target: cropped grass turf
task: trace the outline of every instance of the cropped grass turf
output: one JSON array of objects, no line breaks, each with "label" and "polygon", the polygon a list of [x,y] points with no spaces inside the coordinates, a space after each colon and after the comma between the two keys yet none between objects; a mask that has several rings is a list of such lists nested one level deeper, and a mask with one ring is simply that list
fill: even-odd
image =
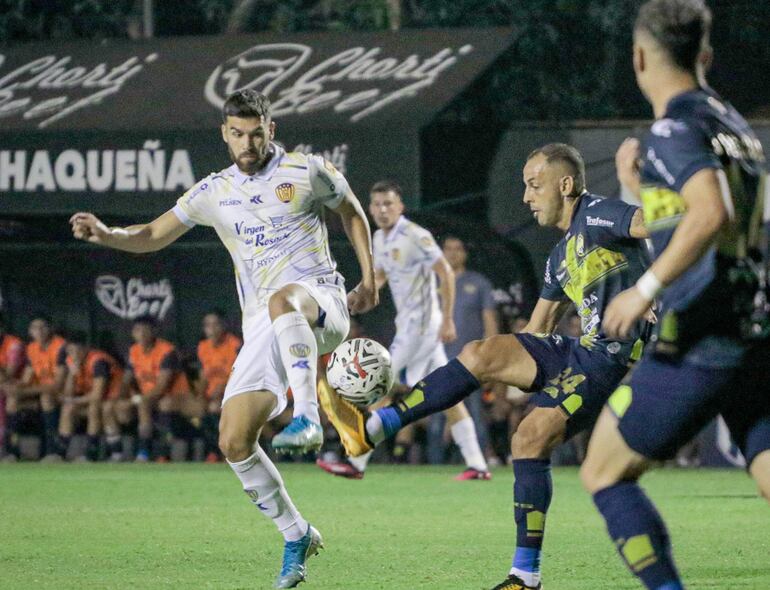
[{"label": "cropped grass turf", "polygon": [[[275,529],[248,501],[234,475],[224,465],[19,465],[0,465],[0,589],[174,589],[269,589],[279,566],[283,543]],[[509,469],[497,469],[491,482],[454,482],[455,467],[398,467],[373,465],[362,482],[331,477],[311,465],[280,465],[289,490],[302,512],[323,534],[327,548],[310,561],[307,590],[346,589],[479,589],[492,587],[506,575],[515,538],[511,504],[511,475]],[[668,522],[680,568],[690,589],[723,588],[770,589],[770,508],[756,496],[754,484],[742,471],[666,470],[647,475],[644,482]],[[549,516],[544,553],[544,585],[550,590],[615,590],[641,588],[621,565],[588,496],[581,490],[575,469],[555,469],[555,496]]]}]

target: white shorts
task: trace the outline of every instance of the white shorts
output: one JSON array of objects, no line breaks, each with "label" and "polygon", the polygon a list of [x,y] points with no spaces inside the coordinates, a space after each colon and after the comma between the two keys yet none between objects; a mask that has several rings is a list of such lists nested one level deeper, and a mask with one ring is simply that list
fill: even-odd
[{"label": "white shorts", "polygon": [[[245,320],[243,328],[244,343],[236,359],[223,396],[222,406],[232,397],[243,393],[255,391],[270,391],[277,397],[277,404],[270,416],[270,420],[279,414],[286,408],[287,402],[288,379],[282,363],[280,353],[267,306],[263,307],[258,313]],[[292,282],[303,287],[318,304],[321,312],[318,324],[313,330],[317,343],[319,356],[330,352],[340,344],[348,334],[350,322],[345,291],[343,286],[325,282],[323,278]]]},{"label": "white shorts", "polygon": [[399,382],[410,387],[430,373],[448,362],[444,347],[437,331],[424,334],[414,334],[407,331],[397,330],[396,335],[390,347],[391,360],[395,378]]}]

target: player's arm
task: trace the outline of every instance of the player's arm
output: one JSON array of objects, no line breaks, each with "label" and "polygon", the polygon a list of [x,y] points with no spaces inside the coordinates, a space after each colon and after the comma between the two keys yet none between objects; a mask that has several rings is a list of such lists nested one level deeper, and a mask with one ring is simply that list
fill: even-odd
[{"label": "player's arm", "polygon": [[637,138],[626,138],[621,145],[616,153],[615,160],[618,182],[639,200],[640,198],[640,170],[641,166],[640,155],[641,144]]},{"label": "player's arm", "polygon": [[18,382],[14,384],[12,383],[7,386],[6,391],[10,394],[18,398],[23,398],[36,396],[42,394],[42,387],[34,383],[35,374],[32,365],[27,365],[24,370]]},{"label": "player's arm", "polygon": [[158,378],[155,385],[152,390],[145,395],[145,399],[154,400],[162,396],[169,388],[175,376],[176,372],[174,369],[161,368],[158,374]]},{"label": "player's arm", "polygon": [[76,402],[85,405],[97,402],[103,399],[109,383],[109,377],[101,376],[94,377],[91,391],[88,394],[77,399]]},{"label": "player's arm", "polygon": [[384,270],[380,269],[375,269],[375,284],[378,291],[386,285],[387,281],[387,276]]},{"label": "player's arm", "polygon": [[431,267],[438,277],[439,281],[438,290],[441,302],[442,312],[442,322],[439,336],[442,342],[446,343],[453,342],[457,337],[456,329],[453,318],[454,305],[455,301],[455,274],[446,258],[442,254]]},{"label": "player's arm", "polygon": [[369,224],[360,202],[351,190],[347,190],[344,198],[334,210],[341,218],[344,229],[349,241],[353,246],[359,264],[362,280],[348,296],[348,305],[352,314],[363,313],[378,305],[379,297],[375,276],[372,254],[372,242]]},{"label": "player's arm", "polygon": [[611,301],[605,314],[603,326],[608,335],[625,336],[650,305],[658,291],[676,280],[690,267],[699,260],[713,243],[720,230],[730,220],[726,205],[722,187],[728,184],[723,171],[712,168],[704,168],[689,178],[682,188],[681,195],[686,205],[686,211],[674,232],[668,245],[634,287],[626,290]]},{"label": "player's arm", "polygon": [[629,233],[631,237],[639,239],[645,239],[651,237],[645,224],[644,219],[643,210],[638,207],[632,218],[629,229]]},{"label": "player's arm", "polygon": [[553,332],[562,317],[571,304],[570,300],[552,300],[540,297],[538,300],[527,324],[522,331],[523,333],[544,334],[549,334]]},{"label": "player's arm", "polygon": [[499,324],[496,310],[492,309],[482,309],[482,320],[484,332],[484,337],[485,339],[499,334]]},{"label": "player's arm", "polygon": [[136,253],[143,253],[157,251],[169,245],[189,230],[190,226],[184,224],[173,211],[168,211],[149,223],[134,225],[122,228],[118,227],[108,227],[94,215],[90,213],[80,212],[73,215],[70,220],[74,237],[81,240],[111,248]]}]

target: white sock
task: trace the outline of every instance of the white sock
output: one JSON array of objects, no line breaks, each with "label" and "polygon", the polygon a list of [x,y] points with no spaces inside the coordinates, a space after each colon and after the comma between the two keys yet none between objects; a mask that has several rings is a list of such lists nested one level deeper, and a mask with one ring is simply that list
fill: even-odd
[{"label": "white sock", "polygon": [[468,467],[476,469],[480,471],[487,471],[488,467],[480,447],[477,436],[475,426],[471,417],[466,417],[451,426],[451,434],[454,441],[459,448]]},{"label": "white sock", "polygon": [[536,587],[540,583],[541,577],[540,572],[529,572],[513,567],[509,570],[509,575],[515,575],[518,577],[528,586]]},{"label": "white sock", "polygon": [[365,428],[371,442],[377,445],[386,439],[383,426],[381,419],[375,410],[373,411],[367,419],[365,424]]},{"label": "white sock", "polygon": [[243,461],[233,463],[228,461],[231,467],[241,481],[245,491],[254,505],[258,507],[261,512],[273,520],[286,541],[296,541],[302,538],[307,532],[309,526],[293,504],[286,490],[282,479],[277,469],[262,449],[257,445],[255,453]]},{"label": "white sock", "polygon": [[366,470],[368,463],[373,451],[370,451],[366,453],[357,457],[348,457],[348,461],[357,469],[361,472],[363,472]]},{"label": "white sock", "polygon": [[292,391],[294,403],[293,412],[294,417],[304,415],[314,423],[320,424],[316,389],[317,367],[317,343],[312,329],[303,314],[299,312],[290,312],[279,316],[273,322],[273,329],[275,333],[283,365]]}]

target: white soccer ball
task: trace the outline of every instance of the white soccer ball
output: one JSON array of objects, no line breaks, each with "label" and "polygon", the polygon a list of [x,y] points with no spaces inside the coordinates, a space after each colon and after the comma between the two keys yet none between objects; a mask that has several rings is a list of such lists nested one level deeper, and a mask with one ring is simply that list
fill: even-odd
[{"label": "white soccer ball", "polygon": [[392,370],[390,355],[384,347],[375,341],[365,338],[356,338],[341,343],[332,353],[327,366],[327,379],[331,387],[345,399],[358,406],[368,406],[376,402],[388,393],[392,387],[394,378]]}]

